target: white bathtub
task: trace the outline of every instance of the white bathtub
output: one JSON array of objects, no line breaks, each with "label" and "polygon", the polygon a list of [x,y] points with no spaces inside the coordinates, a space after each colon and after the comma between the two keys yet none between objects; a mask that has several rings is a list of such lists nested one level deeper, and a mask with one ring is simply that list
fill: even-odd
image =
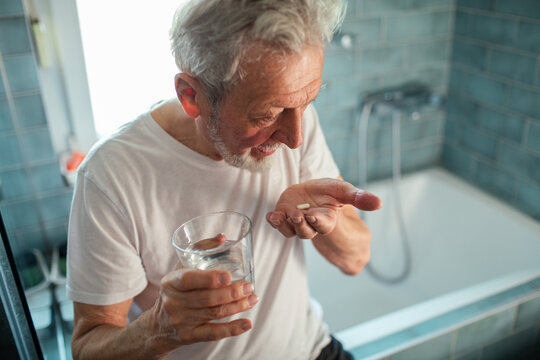
[{"label": "white bathtub", "polygon": [[[391,285],[376,282],[366,270],[354,277],[344,275],[322,258],[309,242],[305,242],[307,264],[311,295],[322,305],[325,321],[333,333],[350,349],[357,347],[489,296],[524,283],[540,276],[540,224],[484,192],[461,180],[444,169],[433,168],[402,177],[401,185],[402,202],[412,256],[412,267],[410,275],[402,283]],[[372,183],[367,189],[383,198],[383,210],[367,214],[367,222],[373,233],[371,265],[383,274],[397,274],[403,265],[403,254],[393,208],[391,181]]]}]

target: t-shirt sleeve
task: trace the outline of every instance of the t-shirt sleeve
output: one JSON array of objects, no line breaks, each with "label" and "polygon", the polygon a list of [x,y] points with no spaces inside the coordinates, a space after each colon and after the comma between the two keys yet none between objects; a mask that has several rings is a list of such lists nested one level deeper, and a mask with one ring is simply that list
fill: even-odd
[{"label": "t-shirt sleeve", "polygon": [[339,170],[328,147],[320,126],[317,113],[313,105],[309,105],[304,114],[304,143],[301,149],[302,157],[301,155],[300,178],[301,182],[318,178],[337,178],[339,175]]},{"label": "t-shirt sleeve", "polygon": [[73,301],[96,305],[109,305],[130,299],[146,288],[147,281],[144,269],[138,251],[135,233],[124,211],[101,189],[81,171],[78,176],[73,198],[68,235],[68,256],[67,289],[68,295]]}]

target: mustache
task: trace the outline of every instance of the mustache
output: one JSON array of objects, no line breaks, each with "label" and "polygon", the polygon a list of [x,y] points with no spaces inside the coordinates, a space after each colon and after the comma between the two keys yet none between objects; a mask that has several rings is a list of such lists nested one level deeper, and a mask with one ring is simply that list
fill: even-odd
[{"label": "mustache", "polygon": [[256,146],[267,150],[276,150],[282,146],[284,144],[279,143],[275,143],[273,144],[263,144]]}]

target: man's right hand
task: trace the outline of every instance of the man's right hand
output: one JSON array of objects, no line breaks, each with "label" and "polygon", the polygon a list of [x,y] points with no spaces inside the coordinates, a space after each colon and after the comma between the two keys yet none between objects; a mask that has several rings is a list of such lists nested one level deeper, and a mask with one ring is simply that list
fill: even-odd
[{"label": "man's right hand", "polygon": [[251,309],[258,301],[251,284],[247,282],[231,282],[231,276],[229,272],[221,270],[208,271],[179,269],[171,272],[163,277],[159,296],[154,305],[131,323],[127,324],[127,315],[133,299],[110,305],[93,305],[74,302],[74,330],[72,338],[73,359],[159,359],[182,346],[198,342],[211,341],[239,335],[252,328],[251,320],[239,319],[228,322],[213,323],[213,321]]},{"label": "man's right hand", "polygon": [[157,322],[158,332],[177,342],[181,346],[198,342],[213,341],[242,334],[252,328],[250,319],[238,319],[233,321],[216,323],[211,321],[220,319],[249,310],[258,302],[258,298],[253,292],[253,285],[248,282],[237,282],[231,283],[231,276],[229,272],[221,270],[209,270],[211,271],[179,269],[169,273],[162,278],[160,296],[153,308]]}]

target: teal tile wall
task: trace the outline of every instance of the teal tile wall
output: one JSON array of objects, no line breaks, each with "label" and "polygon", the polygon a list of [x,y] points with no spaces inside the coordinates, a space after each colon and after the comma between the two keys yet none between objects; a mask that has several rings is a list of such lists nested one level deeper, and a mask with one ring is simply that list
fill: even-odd
[{"label": "teal tile wall", "polygon": [[[412,81],[421,81],[440,94],[446,94],[451,57],[452,25],[454,20],[455,0],[349,0],[346,17],[341,29],[341,35],[349,35],[352,39],[352,48],[346,49],[333,42],[327,49],[322,79],[326,85],[315,102],[328,143],[340,168],[343,178],[355,184],[358,180],[358,167],[357,120],[354,115],[362,96],[370,92]],[[439,162],[441,157],[444,127],[444,110],[430,110],[422,113],[421,119],[417,122],[409,118],[404,119],[402,139],[402,167],[405,172],[430,166]],[[370,120],[368,163],[368,179],[387,177],[391,172],[391,122],[387,119],[379,119],[374,115]]]},{"label": "teal tile wall", "polygon": [[466,326],[458,330],[456,336],[455,352],[458,354],[468,352],[475,349],[480,344],[491,343],[497,339],[511,334],[515,312],[514,308],[509,309],[489,317]]},{"label": "teal tile wall", "polygon": [[540,354],[540,277],[527,282],[434,317],[407,328],[348,350],[358,359],[373,358],[386,360],[405,359],[487,360],[498,359],[538,359]]},{"label": "teal tile wall", "polygon": [[[462,309],[470,313],[461,318],[454,315],[443,316],[437,321],[428,321],[424,326],[424,332],[419,325],[401,333],[424,333],[428,335],[438,330],[443,330],[442,333],[428,340],[383,358],[385,360],[410,359],[431,359],[478,360],[511,359],[538,359],[540,355],[540,300],[539,293],[529,290],[528,294],[536,297],[523,298],[522,302],[517,305],[506,307],[467,323],[480,308],[485,308],[489,302],[501,304],[505,302],[511,302],[513,298],[519,298],[520,294],[502,294],[486,300],[486,304],[472,304]],[[371,355],[377,351],[383,351],[407,339],[392,337],[378,343],[385,343],[387,347],[379,349],[372,344],[352,350],[355,355]],[[456,322],[465,321],[465,323],[452,330],[443,331],[452,321]]]},{"label": "teal tile wall", "polygon": [[445,334],[429,341],[420,344],[396,354],[389,357],[390,360],[408,360],[412,359],[419,360],[441,360],[450,358],[450,351],[453,338],[452,334]]},{"label": "teal tile wall", "polygon": [[65,242],[67,222],[71,197],[71,190],[65,186],[61,177],[57,158],[52,146],[40,89],[37,66],[21,0],[1,0],[0,5],[0,210],[6,223],[9,238],[15,252],[20,252],[34,246],[48,252],[54,245]]},{"label": "teal tile wall", "polygon": [[522,304],[518,309],[516,317],[516,321],[515,325],[516,329],[524,329],[536,324],[540,321],[540,297],[538,297]]},{"label": "teal tile wall", "polygon": [[0,3],[0,14],[4,15],[15,14],[22,14],[23,12],[23,5],[21,1],[19,0],[2,0]]},{"label": "teal tile wall", "polygon": [[498,1],[490,0],[457,0],[452,57],[442,160],[444,166],[536,219],[540,218],[540,2],[534,0]]}]

